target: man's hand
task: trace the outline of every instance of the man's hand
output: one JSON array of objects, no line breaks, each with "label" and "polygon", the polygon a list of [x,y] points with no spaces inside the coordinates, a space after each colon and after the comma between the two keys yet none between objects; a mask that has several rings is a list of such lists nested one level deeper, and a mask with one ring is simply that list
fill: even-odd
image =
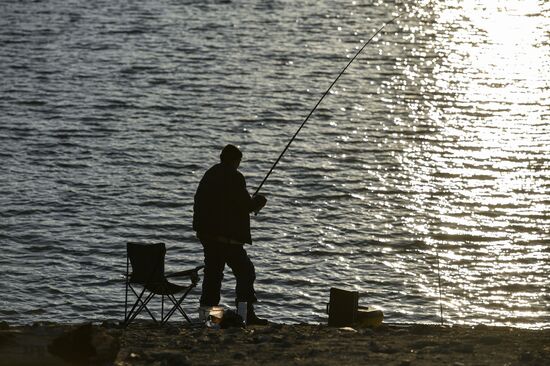
[{"label": "man's hand", "polygon": [[257,213],[266,205],[267,201],[267,200],[265,197],[265,196],[259,194],[252,197],[252,203],[253,211]]}]

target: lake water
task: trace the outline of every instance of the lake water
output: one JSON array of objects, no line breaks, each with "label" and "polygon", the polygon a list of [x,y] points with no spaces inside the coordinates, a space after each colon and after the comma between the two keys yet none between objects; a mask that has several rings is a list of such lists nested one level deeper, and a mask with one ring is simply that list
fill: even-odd
[{"label": "lake water", "polygon": [[[202,250],[191,228],[193,194],[204,171],[217,161],[220,149],[229,142],[240,146],[245,154],[241,167],[252,193],[305,117],[350,58],[376,30],[398,13],[402,16],[385,28],[353,63],[313,115],[262,189],[270,202],[252,221],[254,243],[248,250],[257,268],[258,313],[280,322],[323,322],[330,287],[350,288],[365,294],[360,303],[383,308],[388,322],[440,322],[440,293],[445,323],[510,325],[537,328],[550,325],[550,79],[549,4],[543,1],[390,1],[246,0],[50,1],[1,1],[0,6],[0,276],[0,320],[23,323],[39,320],[69,321],[122,319],[124,300],[125,243],[130,241],[167,243],[167,269],[182,270],[202,263]],[[223,303],[232,304],[234,280],[228,271],[224,284]],[[199,288],[184,307],[196,317]]]}]

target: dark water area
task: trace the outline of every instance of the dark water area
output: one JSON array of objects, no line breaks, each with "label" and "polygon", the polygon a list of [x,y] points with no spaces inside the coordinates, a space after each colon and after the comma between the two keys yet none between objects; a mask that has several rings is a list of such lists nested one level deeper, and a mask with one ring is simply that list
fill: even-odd
[{"label": "dark water area", "polygon": [[[122,318],[124,310],[125,243],[131,241],[167,243],[168,270],[180,270],[202,263],[202,249],[191,228],[193,194],[204,171],[218,160],[219,151],[227,142],[239,145],[245,154],[241,167],[252,193],[301,122],[350,58],[376,30],[398,13],[403,15],[379,34],[342,77],[312,117],[263,188],[269,204],[252,220],[254,243],[248,250],[256,266],[260,313],[278,322],[322,322],[330,286],[354,289],[367,295],[360,301],[383,309],[389,322],[439,322],[438,257],[444,319],[449,323],[508,325],[533,328],[549,327],[550,219],[550,6],[544,1],[470,2],[450,1],[168,1],[0,1],[0,278],[0,320],[23,323],[41,320],[72,321]],[[234,280],[228,271],[224,285],[223,304],[232,305]],[[195,291],[186,308],[195,316],[200,291]]]}]

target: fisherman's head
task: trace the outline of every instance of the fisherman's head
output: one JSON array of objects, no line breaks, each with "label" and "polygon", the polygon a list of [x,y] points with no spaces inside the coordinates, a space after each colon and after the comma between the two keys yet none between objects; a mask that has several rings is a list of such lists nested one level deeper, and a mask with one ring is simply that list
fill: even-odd
[{"label": "fisherman's head", "polygon": [[227,144],[223,149],[220,155],[220,159],[222,164],[228,165],[234,168],[234,169],[238,169],[242,158],[242,153],[235,145]]}]

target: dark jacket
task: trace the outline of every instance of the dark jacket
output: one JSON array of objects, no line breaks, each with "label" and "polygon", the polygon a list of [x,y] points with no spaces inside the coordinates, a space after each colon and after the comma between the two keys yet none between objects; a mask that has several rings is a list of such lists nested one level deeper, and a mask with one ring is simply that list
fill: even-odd
[{"label": "dark jacket", "polygon": [[220,236],[244,243],[252,243],[250,228],[250,213],[253,209],[253,202],[247,190],[244,176],[231,166],[220,163],[210,168],[204,175],[200,182],[194,198],[193,228],[199,236]]}]

